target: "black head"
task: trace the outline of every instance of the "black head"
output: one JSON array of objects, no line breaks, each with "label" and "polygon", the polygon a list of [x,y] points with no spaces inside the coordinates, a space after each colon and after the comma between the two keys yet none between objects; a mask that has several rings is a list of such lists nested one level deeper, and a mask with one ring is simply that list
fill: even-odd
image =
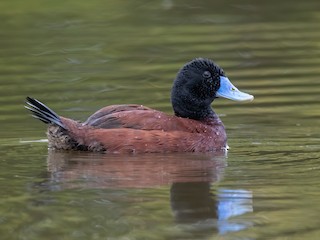
[{"label": "black head", "polygon": [[197,58],[186,64],[180,69],[174,82],[171,94],[171,101],[175,115],[182,117],[200,120],[207,118],[214,113],[211,107],[211,104],[216,97],[216,93],[220,87],[220,76],[225,76],[223,70],[211,60],[202,58]]}]

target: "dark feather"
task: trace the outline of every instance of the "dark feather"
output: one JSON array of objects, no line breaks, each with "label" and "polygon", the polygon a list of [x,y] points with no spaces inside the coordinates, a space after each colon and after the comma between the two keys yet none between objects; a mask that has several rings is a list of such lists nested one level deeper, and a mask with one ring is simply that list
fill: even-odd
[{"label": "dark feather", "polygon": [[39,101],[33,98],[27,97],[26,99],[27,101],[26,102],[27,106],[24,107],[32,112],[32,116],[38,119],[47,124],[55,124],[65,129],[66,129],[62,122],[61,121],[60,117],[52,110],[48,107]]}]

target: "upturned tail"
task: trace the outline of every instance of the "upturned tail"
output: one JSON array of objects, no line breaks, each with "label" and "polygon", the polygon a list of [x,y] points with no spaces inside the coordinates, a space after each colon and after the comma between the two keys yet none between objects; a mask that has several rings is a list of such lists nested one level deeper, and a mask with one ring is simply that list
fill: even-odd
[{"label": "upturned tail", "polygon": [[52,110],[44,104],[39,101],[35,99],[30,97],[26,97],[26,104],[25,108],[31,111],[34,118],[38,119],[47,124],[54,124],[59,126],[63,128],[64,129],[66,129],[59,116]]}]

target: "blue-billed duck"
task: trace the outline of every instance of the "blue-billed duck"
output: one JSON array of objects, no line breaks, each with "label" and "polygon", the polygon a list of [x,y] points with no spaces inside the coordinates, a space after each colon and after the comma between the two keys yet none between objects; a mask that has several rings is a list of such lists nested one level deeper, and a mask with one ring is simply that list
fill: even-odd
[{"label": "blue-billed duck", "polygon": [[102,151],[106,152],[119,153],[127,152],[134,153],[161,152],[204,152],[222,150],[227,148],[227,138],[224,126],[217,114],[212,110],[211,103],[217,98],[222,97],[237,101],[247,101],[253,100],[253,96],[238,90],[229,80],[222,69],[211,60],[203,58],[196,58],[183,66],[179,71],[173,83],[171,94],[171,101],[174,113],[172,115],[140,105],[129,104],[121,105],[113,105],[102,108],[89,117],[85,122],[81,122],[60,116],[36,99],[27,97],[26,108],[32,112],[32,116],[50,125],[47,132],[49,143],[49,148],[69,150]]}]

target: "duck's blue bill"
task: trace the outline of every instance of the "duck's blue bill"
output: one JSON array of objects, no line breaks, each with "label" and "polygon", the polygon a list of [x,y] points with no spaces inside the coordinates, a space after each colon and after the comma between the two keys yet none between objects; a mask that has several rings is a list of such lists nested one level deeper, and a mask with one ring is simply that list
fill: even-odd
[{"label": "duck's blue bill", "polygon": [[255,98],[252,95],[242,92],[235,87],[230,81],[227,77],[220,76],[220,87],[216,93],[216,97],[221,97],[226,98],[231,100],[240,101],[251,101]]}]

